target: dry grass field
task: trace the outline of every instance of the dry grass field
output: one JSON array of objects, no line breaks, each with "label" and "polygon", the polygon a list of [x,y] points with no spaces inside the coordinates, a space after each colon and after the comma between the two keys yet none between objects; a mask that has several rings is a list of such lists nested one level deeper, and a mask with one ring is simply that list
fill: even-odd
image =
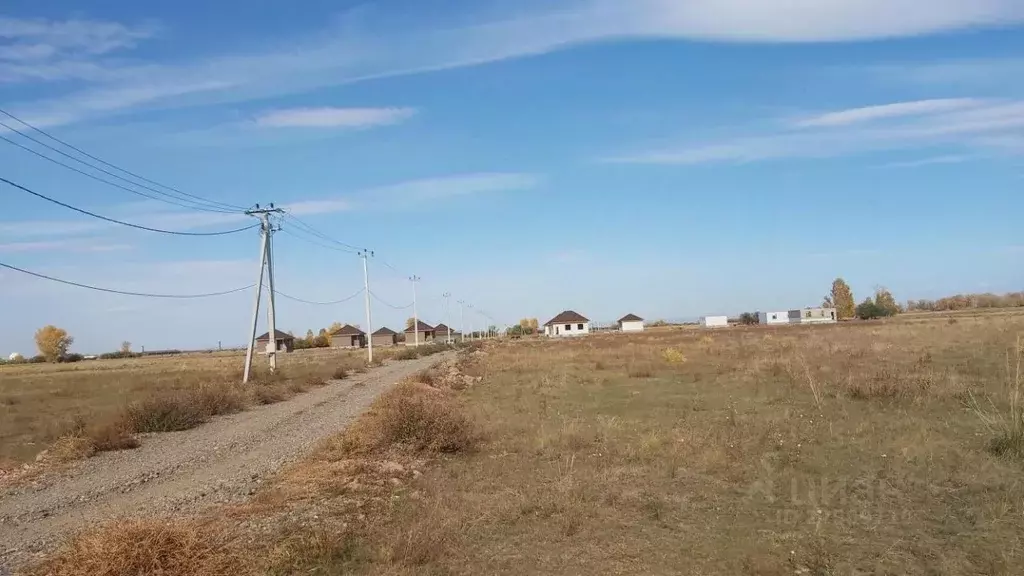
[{"label": "dry grass field", "polygon": [[[192,427],[217,414],[239,411],[250,405],[276,402],[323,383],[326,379],[342,377],[349,371],[365,369],[365,351],[314,349],[279,355],[279,372],[271,376],[266,368],[266,359],[259,355],[254,361],[255,385],[246,387],[240,386],[244,353],[232,352],[89,361],[67,364],[26,364],[0,365],[0,470],[31,460],[48,448],[56,457],[75,458],[97,450],[127,448],[134,444],[131,433],[182,429]],[[393,356],[401,350],[375,350],[375,360]]]},{"label": "dry grass field", "polygon": [[86,533],[44,568],[58,574],[136,574],[138,566],[159,567],[166,574],[752,574],[1019,574],[1024,572],[1024,426],[1019,405],[1019,367],[1024,316],[1017,314],[961,314],[831,326],[666,331],[633,335],[612,334],[562,342],[531,340],[487,344],[482,352],[461,354],[458,365],[422,374],[381,398],[360,422],[281,474],[249,503],[207,519],[111,526]]}]

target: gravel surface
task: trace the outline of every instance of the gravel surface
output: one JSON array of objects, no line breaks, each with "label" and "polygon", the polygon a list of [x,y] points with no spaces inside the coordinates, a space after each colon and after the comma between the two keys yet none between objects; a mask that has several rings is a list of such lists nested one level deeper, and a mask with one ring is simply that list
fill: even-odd
[{"label": "gravel surface", "polygon": [[364,410],[381,393],[400,380],[450,356],[445,354],[392,363],[299,395],[287,401],[217,418],[198,428],[187,431],[144,435],[139,449],[99,454],[57,473],[42,476],[29,483],[0,489],[0,575],[52,549],[70,531],[115,517],[190,514],[209,506],[246,499],[264,479],[285,464],[304,456],[316,442],[341,430]]}]

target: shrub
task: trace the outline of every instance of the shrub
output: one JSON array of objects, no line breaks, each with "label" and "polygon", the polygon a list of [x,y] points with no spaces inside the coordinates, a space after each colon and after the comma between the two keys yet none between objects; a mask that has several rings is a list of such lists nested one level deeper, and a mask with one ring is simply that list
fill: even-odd
[{"label": "shrub", "polygon": [[450,453],[468,450],[475,446],[479,438],[474,423],[463,414],[455,402],[445,394],[407,381],[399,385],[379,398],[374,404],[373,411],[346,436],[345,443],[348,449],[357,452],[369,452],[386,449],[392,445],[404,445],[418,451]]},{"label": "shrub", "polygon": [[668,348],[662,351],[662,356],[665,361],[670,364],[682,364],[686,362],[686,358],[681,350],[674,348]]},{"label": "shrub", "polygon": [[185,394],[177,394],[150,398],[133,404],[126,409],[125,418],[129,428],[136,432],[165,432],[187,430],[203,424],[209,420],[210,415],[203,410],[201,406],[195,403]]},{"label": "shrub", "polygon": [[653,376],[653,371],[650,365],[644,364],[639,365],[635,364],[628,369],[628,376],[631,378],[635,378],[639,379],[650,378]]},{"label": "shrub", "polygon": [[420,355],[419,347],[405,347],[394,354],[392,358],[396,360],[410,360],[418,358]]},{"label": "shrub", "polygon": [[39,567],[37,573],[55,576],[75,576],[86,574],[113,576],[144,574],[181,574],[210,575],[247,574],[245,556],[230,544],[228,532],[191,520],[172,521],[162,519],[158,520],[122,520],[84,531],[78,535],[56,556]]},{"label": "shrub", "polygon": [[332,378],[336,380],[342,380],[348,377],[348,368],[343,366],[336,368],[332,374]]},{"label": "shrub", "polygon": [[59,360],[59,362],[64,363],[73,363],[82,361],[85,357],[81,354],[77,353],[70,353],[62,356]]},{"label": "shrub", "polygon": [[746,325],[755,325],[759,324],[759,318],[757,313],[749,312],[743,312],[739,317],[739,323]]}]

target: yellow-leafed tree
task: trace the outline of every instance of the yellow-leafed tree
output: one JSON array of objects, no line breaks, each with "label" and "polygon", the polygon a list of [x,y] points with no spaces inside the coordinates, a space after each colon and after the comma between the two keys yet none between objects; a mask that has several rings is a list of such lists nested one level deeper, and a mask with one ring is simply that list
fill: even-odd
[{"label": "yellow-leafed tree", "polygon": [[855,317],[855,310],[856,306],[852,292],[848,284],[841,278],[836,278],[832,285],[831,293],[827,301],[836,308],[838,319],[849,319]]},{"label": "yellow-leafed tree", "polygon": [[65,330],[52,325],[48,325],[39,329],[35,334],[35,341],[40,354],[46,358],[49,362],[55,362],[61,359],[67,352],[74,340]]}]

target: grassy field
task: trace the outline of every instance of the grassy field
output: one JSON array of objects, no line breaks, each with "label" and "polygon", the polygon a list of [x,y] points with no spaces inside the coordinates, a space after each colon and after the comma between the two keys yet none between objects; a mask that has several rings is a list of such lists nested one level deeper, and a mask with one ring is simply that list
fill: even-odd
[{"label": "grassy field", "polygon": [[[0,469],[13,467],[30,460],[62,438],[94,436],[115,448],[128,441],[119,429],[129,425],[139,429],[127,432],[159,431],[161,427],[189,427],[185,419],[202,420],[218,413],[242,410],[247,405],[277,401],[350,371],[365,367],[365,351],[314,349],[279,355],[279,373],[271,376],[266,367],[266,359],[259,355],[254,361],[256,384],[243,390],[239,385],[245,355],[233,352],[89,361],[67,364],[22,364],[0,365]],[[134,405],[155,408],[158,401],[166,408],[173,400],[195,405],[202,410],[175,414],[176,422],[125,422]],[[398,350],[375,350],[375,359],[393,356]],[[63,447],[80,452],[85,447],[72,443]]]},{"label": "grassy field", "polygon": [[[1024,424],[1015,398],[1024,316],[1017,314],[912,316],[891,321],[828,326],[665,331],[631,335],[612,334],[558,342],[531,340],[488,344],[482,352],[461,354],[458,366],[424,374],[382,398],[358,425],[323,444],[313,455],[282,473],[247,505],[219,513],[215,519],[117,525],[87,533],[47,567],[57,574],[82,574],[82,567],[123,558],[103,550],[139,550],[139,543],[160,541],[154,549],[167,574],[750,574],[1019,574],[1024,572]],[[153,566],[154,558],[145,554],[105,573],[130,574],[136,565]],[[198,546],[187,560],[179,552],[186,546]]]}]

